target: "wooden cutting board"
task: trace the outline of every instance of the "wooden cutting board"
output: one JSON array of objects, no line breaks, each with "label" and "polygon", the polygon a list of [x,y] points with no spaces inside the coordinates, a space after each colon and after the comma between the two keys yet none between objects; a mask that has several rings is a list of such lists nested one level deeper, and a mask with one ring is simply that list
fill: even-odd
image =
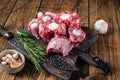
[{"label": "wooden cutting board", "polygon": [[[79,60],[78,62],[78,58],[76,54],[73,53],[80,53],[81,51],[86,53],[86,51],[93,43],[94,45],[94,43],[98,38],[98,33],[96,31],[92,31],[91,29],[84,27],[82,27],[82,30],[84,30],[86,34],[86,37],[84,41],[82,42],[70,52],[70,55],[65,58],[72,60],[76,66],[76,63],[79,63],[79,65],[82,61]],[[43,68],[48,72],[54,75],[63,79],[67,79],[66,80],[71,78],[71,75],[76,74],[78,74],[78,75],[73,77],[77,78],[75,77],[79,78],[80,77],[79,74],[80,73],[81,70],[78,71],[73,73],[73,71],[67,71],[55,69],[52,67],[46,64],[42,66],[44,67]],[[25,55],[27,61],[31,64],[33,64],[30,57],[29,56],[26,52],[23,47],[19,41],[18,37],[17,36],[13,36],[15,37],[9,40],[7,45],[6,48],[7,49],[15,49],[19,51]],[[46,49],[47,44],[42,41],[42,39],[38,40],[37,40],[33,38],[36,42],[37,43],[42,47],[45,49]],[[78,64],[77,65],[79,69],[80,69]],[[27,31],[26,29],[22,31]]]}]

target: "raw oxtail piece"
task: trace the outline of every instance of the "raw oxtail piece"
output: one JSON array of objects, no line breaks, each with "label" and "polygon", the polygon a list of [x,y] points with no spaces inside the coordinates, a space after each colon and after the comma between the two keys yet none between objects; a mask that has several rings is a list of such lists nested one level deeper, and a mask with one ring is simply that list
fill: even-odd
[{"label": "raw oxtail piece", "polygon": [[61,36],[54,36],[56,37],[52,38],[48,44],[46,51],[47,53],[51,52],[55,52],[63,54],[63,56],[67,56],[68,54],[74,46],[74,44],[72,43],[70,43],[69,39],[65,38],[67,37]]},{"label": "raw oxtail piece", "polygon": [[78,43],[82,42],[85,38],[86,34],[84,31],[79,28],[76,28],[70,27],[69,30],[70,41],[74,43]]},{"label": "raw oxtail piece", "polygon": [[65,11],[63,12],[62,12],[58,14],[57,15],[55,19],[56,20],[61,23],[61,22],[65,24],[68,28],[71,27],[77,27],[77,29],[80,25],[81,27],[80,18],[76,12]]}]

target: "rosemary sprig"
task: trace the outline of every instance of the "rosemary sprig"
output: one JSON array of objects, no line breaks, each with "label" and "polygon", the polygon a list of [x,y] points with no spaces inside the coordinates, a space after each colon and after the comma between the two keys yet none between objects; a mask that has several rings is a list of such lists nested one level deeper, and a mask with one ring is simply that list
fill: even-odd
[{"label": "rosemary sprig", "polygon": [[24,48],[28,54],[31,58],[37,70],[40,72],[42,69],[39,63],[40,60],[42,61],[40,63],[42,63],[44,58],[46,55],[46,54],[43,48],[37,44],[34,42],[36,41],[34,41],[30,38],[29,33],[25,32],[21,32],[17,31],[17,33],[18,37]]}]

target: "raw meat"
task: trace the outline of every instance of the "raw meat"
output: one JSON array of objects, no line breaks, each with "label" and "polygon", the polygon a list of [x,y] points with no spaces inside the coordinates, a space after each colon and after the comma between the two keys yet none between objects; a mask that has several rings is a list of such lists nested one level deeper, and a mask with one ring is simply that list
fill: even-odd
[{"label": "raw meat", "polygon": [[52,12],[45,12],[45,15],[50,16],[54,19],[56,16],[56,14]]},{"label": "raw meat", "polygon": [[70,38],[69,38],[71,42],[73,42],[77,43],[81,42],[85,39],[85,35],[86,35],[84,31],[79,28],[71,28],[73,27],[69,28],[69,34]]},{"label": "raw meat", "polygon": [[43,37],[44,42],[49,42],[55,35],[59,35],[64,36],[66,35],[66,29],[65,24],[61,23],[63,24],[60,24],[56,22],[53,21],[47,24],[40,24],[39,27],[39,34],[41,37],[42,39]]},{"label": "raw meat", "polygon": [[65,56],[68,55],[68,54],[74,46],[74,44],[73,44],[69,41],[70,40],[65,37],[61,36],[54,36],[56,37],[52,38],[48,44],[46,51],[47,53],[52,52],[62,53],[64,57]]},{"label": "raw meat", "polygon": [[38,40],[39,38],[39,24],[37,19],[33,19],[28,25],[28,31],[32,33],[34,37],[35,36]]},{"label": "raw meat", "polygon": [[47,50],[46,48],[47,53],[54,51],[55,52],[62,53],[64,57],[65,56],[68,55],[68,54],[74,46],[78,44],[78,43],[83,41],[85,39],[85,35],[84,31],[81,30],[81,25],[79,17],[77,14],[78,13],[66,11],[59,14],[57,14],[50,12],[46,12],[43,14],[42,12],[38,12],[37,17],[38,18],[34,19],[29,23],[28,28],[28,29],[33,35],[34,36],[38,39],[41,37],[43,40],[43,41],[48,43],[48,45]]},{"label": "raw meat", "polygon": [[58,13],[55,19],[56,21],[63,22],[68,28],[71,27],[80,27],[81,25],[80,24],[80,20],[78,15],[76,14],[78,13],[66,11],[64,12],[63,12],[59,14]]},{"label": "raw meat", "polygon": [[39,35],[43,40],[45,42],[49,42],[50,39],[54,37],[54,32],[50,31],[45,24],[40,24],[39,27]]},{"label": "raw meat", "polygon": [[38,12],[37,17],[38,18],[39,18],[43,16],[43,12]]}]

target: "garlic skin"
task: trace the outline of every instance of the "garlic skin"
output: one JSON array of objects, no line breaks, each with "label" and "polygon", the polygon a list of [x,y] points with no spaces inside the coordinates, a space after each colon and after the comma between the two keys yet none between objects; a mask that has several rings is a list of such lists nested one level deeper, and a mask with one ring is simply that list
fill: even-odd
[{"label": "garlic skin", "polygon": [[97,20],[94,25],[95,30],[99,32],[101,34],[106,34],[107,30],[108,30],[108,26],[107,22],[106,22],[102,19],[98,20]]}]

